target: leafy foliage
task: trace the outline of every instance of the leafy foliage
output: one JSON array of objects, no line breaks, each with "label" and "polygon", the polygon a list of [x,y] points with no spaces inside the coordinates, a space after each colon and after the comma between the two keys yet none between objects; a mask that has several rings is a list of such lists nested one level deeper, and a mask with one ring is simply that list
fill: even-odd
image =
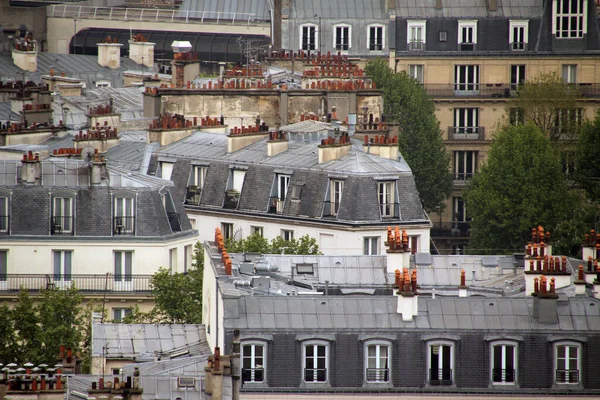
[{"label": "leafy foliage", "polygon": [[0,360],[4,360],[8,362],[0,361],[5,365],[15,360],[15,341],[16,343],[14,328],[10,310],[6,305],[0,306]]},{"label": "leafy foliage", "polygon": [[586,192],[590,199],[596,202],[600,202],[600,157],[597,155],[600,148],[600,110],[598,110],[594,120],[584,124],[577,145],[577,152],[575,172],[575,180]]},{"label": "leafy foliage", "polygon": [[384,102],[386,119],[399,124],[399,150],[411,168],[425,210],[429,212],[443,209],[445,201],[451,193],[452,187],[452,178],[450,170],[450,156],[446,150],[442,138],[439,122],[435,116],[435,106],[433,102],[427,95],[423,87],[415,80],[409,77],[405,72],[395,73],[389,68],[387,62],[382,59],[376,59],[368,63],[365,69],[367,75],[371,76],[378,86],[384,89]]},{"label": "leafy foliage", "polygon": [[241,240],[226,239],[225,246],[229,253],[238,253],[251,252],[265,254],[278,254],[283,252],[287,254],[317,255],[321,254],[315,238],[305,235],[298,239],[294,239],[287,241],[279,236],[273,239],[269,243],[267,239],[262,237],[258,232]]},{"label": "leafy foliage", "polygon": [[561,221],[565,220],[573,206],[574,197],[567,189],[559,159],[548,138],[533,123],[522,126],[505,127],[500,131],[490,149],[487,164],[472,178],[468,187],[464,194],[468,211],[472,218],[470,252],[481,254],[499,254],[522,250],[529,236],[531,228],[540,225],[552,232]]}]

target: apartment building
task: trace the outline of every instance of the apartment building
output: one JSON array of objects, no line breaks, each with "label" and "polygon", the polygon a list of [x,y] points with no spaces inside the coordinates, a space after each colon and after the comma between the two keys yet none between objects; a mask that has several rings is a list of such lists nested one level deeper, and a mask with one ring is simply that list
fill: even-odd
[{"label": "apartment building", "polygon": [[[580,94],[577,116],[579,122],[584,118],[593,118],[600,104],[598,57],[600,53],[600,38],[596,6],[593,0],[528,0],[522,1],[470,0],[466,1],[438,0],[421,3],[413,8],[397,1],[395,11],[395,49],[390,51],[390,65],[396,72],[405,71],[420,82],[436,103],[436,115],[440,122],[446,147],[451,155],[454,187],[444,212],[430,214],[433,223],[432,236],[440,252],[458,254],[463,252],[469,238],[469,219],[461,194],[468,181],[484,162],[496,128],[500,123],[519,121],[518,110],[509,111],[511,98],[515,96],[520,84],[542,73],[557,73],[568,84],[573,84]],[[565,170],[571,166],[572,159],[564,158]]]}]

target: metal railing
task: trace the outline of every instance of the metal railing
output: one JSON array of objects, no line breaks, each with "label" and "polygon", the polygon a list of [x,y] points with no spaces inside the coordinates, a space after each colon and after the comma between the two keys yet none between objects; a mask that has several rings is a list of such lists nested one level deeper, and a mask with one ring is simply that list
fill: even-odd
[{"label": "metal railing", "polygon": [[225,193],[223,208],[228,209],[237,209],[240,197],[240,192],[232,190],[226,190]]},{"label": "metal railing", "polygon": [[462,127],[448,126],[448,140],[485,140],[485,128],[480,126]]},{"label": "metal railing", "polygon": [[150,281],[153,275],[128,275],[132,278],[129,282],[119,281],[115,281],[115,275],[97,274],[62,274],[58,275],[50,274],[46,275],[42,274],[5,274],[0,277],[0,293],[7,292],[18,292],[21,287],[33,291],[44,289],[67,289],[74,286],[79,290],[83,292],[151,292]]},{"label": "metal railing", "polygon": [[341,202],[324,201],[323,213],[322,216],[325,217],[335,217],[338,215],[340,203]]},{"label": "metal railing", "polygon": [[72,216],[53,216],[51,219],[51,235],[73,235],[74,231],[73,227],[74,219]]},{"label": "metal railing", "polygon": [[432,385],[452,385],[452,369],[429,369],[429,383]]},{"label": "metal railing", "polygon": [[135,233],[135,217],[131,216],[115,216],[113,220],[113,233],[117,235],[131,235]]},{"label": "metal railing", "polygon": [[[450,83],[448,84],[424,84],[423,87],[428,95],[435,98],[447,98],[451,97],[472,98],[511,98],[517,96],[519,87],[524,84],[518,83]],[[600,84],[596,83],[565,83],[565,85],[576,91],[578,97],[591,98],[595,98],[600,97]]]},{"label": "metal railing", "polygon": [[514,51],[526,51],[528,48],[528,44],[525,42],[511,42],[510,45],[510,49]]},{"label": "metal railing", "polygon": [[327,379],[327,369],[309,369],[305,368],[304,371],[304,381],[307,382],[325,382]]},{"label": "metal railing", "polygon": [[515,370],[513,369],[509,369],[493,368],[492,371],[492,378],[493,382],[502,383],[506,383],[515,382]]},{"label": "metal railing", "polygon": [[380,203],[380,214],[381,218],[399,218],[400,214],[399,211],[399,203],[395,202],[397,203]]},{"label": "metal railing", "polygon": [[369,382],[388,382],[389,380],[389,369],[385,368],[367,368],[366,371],[366,380]]},{"label": "metal railing", "polygon": [[408,50],[411,51],[424,51],[425,49],[425,43],[422,41],[415,41],[417,40],[408,42]]},{"label": "metal railing", "polygon": [[195,186],[187,186],[186,191],[184,203],[187,204],[192,205],[196,205],[196,206],[200,205],[200,202],[202,191],[203,190]]},{"label": "metal railing", "polygon": [[454,184],[466,184],[466,182],[474,176],[474,173],[455,173],[457,172],[453,173],[453,178]]},{"label": "metal railing", "polygon": [[181,214],[176,212],[167,212],[167,216],[172,230],[173,232],[177,232],[181,231],[181,229],[180,218]]},{"label": "metal railing", "polygon": [[434,222],[430,232],[432,237],[441,237],[446,236],[461,237],[465,237],[465,238],[470,236],[470,228],[471,222],[467,221],[454,221],[452,222]]},{"label": "metal railing", "polygon": [[248,369],[244,368],[243,370],[242,368],[242,381],[245,382],[263,382],[264,380],[264,369],[262,368],[252,368]]},{"label": "metal railing", "polygon": [[565,383],[574,384],[579,383],[579,371],[577,370],[561,370],[557,369],[556,372],[556,383]]},{"label": "metal railing", "polygon": [[270,196],[269,199],[269,204],[268,211],[269,213],[273,213],[282,214],[284,209],[285,200],[280,198],[277,196]]},{"label": "metal railing", "polygon": [[185,11],[166,9],[144,8],[102,7],[85,6],[70,4],[56,4],[49,7],[47,12],[49,17],[76,19],[101,19],[123,21],[146,21],[165,22],[188,23],[243,23],[250,24],[256,21],[256,14],[252,13],[223,12],[215,11]]}]

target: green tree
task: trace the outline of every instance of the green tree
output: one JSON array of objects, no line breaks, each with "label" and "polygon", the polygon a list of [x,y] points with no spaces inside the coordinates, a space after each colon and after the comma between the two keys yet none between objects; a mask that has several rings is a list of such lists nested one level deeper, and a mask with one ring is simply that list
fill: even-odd
[{"label": "green tree", "polygon": [[5,365],[15,361],[15,335],[13,323],[10,310],[6,305],[0,306],[0,363]]},{"label": "green tree", "polygon": [[568,85],[555,72],[550,73],[543,73],[526,81],[517,91],[517,95],[508,105],[510,114],[511,109],[521,111],[524,121],[532,123],[553,142],[559,141],[572,143],[578,135],[577,99],[579,95],[574,85]]},{"label": "green tree", "polygon": [[487,163],[471,180],[464,195],[468,212],[472,218],[470,248],[470,253],[493,254],[521,251],[529,238],[531,228],[541,225],[551,232],[561,220],[566,219],[573,204],[572,196],[568,191],[558,156],[554,150],[548,138],[532,123],[522,126],[505,127],[498,134],[489,150]]},{"label": "green tree", "polygon": [[590,199],[595,202],[600,202],[600,158],[597,153],[600,148],[600,110],[598,110],[595,119],[584,124],[577,144],[577,148],[575,170],[575,180],[586,192]]},{"label": "green tree", "polygon": [[41,331],[39,323],[38,310],[35,306],[27,290],[21,289],[18,294],[17,303],[11,311],[11,317],[15,331],[15,342],[19,350],[16,356],[18,363],[30,362],[36,364],[49,361],[43,358],[41,336]]},{"label": "green tree", "polygon": [[279,236],[272,239],[270,243],[258,233],[256,233],[244,239],[239,240],[227,239],[225,242],[225,247],[229,253],[248,253],[248,252],[264,254],[279,254],[283,252],[287,254],[317,255],[321,254],[315,238],[305,235],[298,239],[286,240]]},{"label": "green tree", "polygon": [[435,115],[435,106],[432,100],[427,95],[422,85],[408,76],[405,72],[395,73],[389,68],[387,62],[382,59],[376,59],[368,63],[365,69],[367,75],[372,77],[378,86],[384,90],[384,107],[386,118],[390,121],[399,124],[399,150],[412,170],[417,188],[426,211],[441,211],[444,207],[444,202],[450,194],[452,189],[452,178],[450,170],[450,156],[446,150],[443,141],[439,123]]}]

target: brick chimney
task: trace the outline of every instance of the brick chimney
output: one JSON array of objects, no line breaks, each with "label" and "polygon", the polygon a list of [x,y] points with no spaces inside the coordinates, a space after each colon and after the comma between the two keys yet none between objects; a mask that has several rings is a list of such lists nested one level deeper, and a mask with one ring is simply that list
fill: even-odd
[{"label": "brick chimney", "polygon": [[275,132],[269,132],[269,139],[267,142],[267,153],[268,157],[271,157],[288,150],[289,146],[289,141],[285,132],[281,131],[280,132],[278,127]]},{"label": "brick chimney", "polygon": [[466,274],[465,270],[461,270],[460,273],[460,284],[458,287],[458,296],[462,298],[467,297],[468,297],[468,287],[466,284]]},{"label": "brick chimney", "polygon": [[544,275],[539,278],[534,278],[534,292],[531,294],[534,300],[533,305],[533,317],[537,319],[539,323],[554,324],[558,322],[557,313],[557,302],[558,296],[555,291],[556,287],[554,278],[550,278],[550,287],[547,286],[548,280]]},{"label": "brick chimney", "polygon": [[402,314],[403,321],[409,322],[418,315],[418,303],[417,280],[417,271],[413,270],[411,274],[405,267],[402,274],[399,269],[395,271],[395,286],[398,287],[397,306],[397,313]]},{"label": "brick chimney", "polygon": [[532,229],[531,240],[526,246],[525,269],[526,293],[530,294],[534,292],[534,280],[535,276],[544,275],[547,279],[554,278],[555,288],[561,288],[571,285],[571,275],[567,270],[567,256],[557,257],[552,257],[552,246],[548,243],[551,237],[550,232],[544,230],[542,226]]},{"label": "brick chimney", "polygon": [[116,38],[112,39],[109,35],[103,43],[97,43],[98,49],[98,61],[99,65],[113,69],[117,69],[120,68],[121,48],[123,44],[118,43]]},{"label": "brick chimney", "polygon": [[20,175],[22,184],[33,185],[37,185],[41,183],[41,164],[39,158],[39,152],[34,155],[32,151],[27,152],[29,153],[23,155]]},{"label": "brick chimney", "polygon": [[385,243],[386,249],[386,253],[387,271],[388,275],[393,275],[396,270],[402,270],[410,265],[410,252],[408,242],[408,236],[405,229],[400,234],[400,230],[397,225],[392,231],[392,227],[387,227],[387,238]]},{"label": "brick chimney", "polygon": [[[220,355],[220,347],[215,347],[214,356],[209,357],[208,365],[205,368],[205,379],[204,392],[211,395],[212,400],[224,400],[224,381],[228,379],[232,379],[232,398],[235,400],[239,399],[239,384],[236,386],[235,382],[240,380],[234,378],[232,373],[233,365],[237,362],[233,360],[235,356]],[[237,356],[238,360],[237,363],[239,367],[239,356]],[[239,339],[238,341],[238,351],[239,349]],[[234,393],[237,389],[237,394]]]},{"label": "brick chimney", "polygon": [[15,47],[12,51],[12,59],[14,64],[22,70],[30,72],[37,72],[37,57],[38,53],[37,48],[37,41],[33,40],[28,36],[24,38],[19,38],[15,40]]},{"label": "brick chimney", "polygon": [[245,126],[232,128],[229,135],[227,135],[228,141],[228,147],[227,152],[232,153],[237,151],[264,138],[268,133],[268,127],[264,122],[260,125],[260,120],[257,116],[257,123],[253,126]]},{"label": "brick chimney", "polygon": [[572,283],[574,283],[576,290],[576,294],[579,295],[585,295],[586,293],[586,275],[584,271],[584,266],[579,264],[577,274],[578,272],[577,279]]},{"label": "brick chimney", "polygon": [[151,68],[153,67],[154,57],[154,49],[155,43],[148,42],[148,38],[140,34],[138,34],[133,36],[133,39],[128,41],[129,45],[129,58],[138,64],[142,64],[146,67]]},{"label": "brick chimney", "polygon": [[585,235],[584,240],[582,246],[582,256],[583,260],[587,260],[586,268],[584,270],[585,275],[585,279],[588,284],[593,284],[595,280],[595,276],[596,270],[600,262],[600,234],[597,234],[595,230],[591,229],[589,233]]},{"label": "brick chimney", "polygon": [[598,299],[600,298],[600,266],[596,266],[596,277],[594,281],[593,282],[594,297]]},{"label": "brick chimney", "polygon": [[323,139],[318,147],[318,163],[321,164],[334,160],[337,160],[347,155],[351,148],[351,143],[348,134],[344,132],[338,138],[334,137],[328,137],[327,139]]},{"label": "brick chimney", "polygon": [[398,160],[399,155],[398,140],[397,136],[392,136],[392,137],[381,135],[382,136],[377,135],[371,138],[370,139],[368,135],[364,135],[363,151],[368,154],[373,154],[387,159],[394,160]]}]

